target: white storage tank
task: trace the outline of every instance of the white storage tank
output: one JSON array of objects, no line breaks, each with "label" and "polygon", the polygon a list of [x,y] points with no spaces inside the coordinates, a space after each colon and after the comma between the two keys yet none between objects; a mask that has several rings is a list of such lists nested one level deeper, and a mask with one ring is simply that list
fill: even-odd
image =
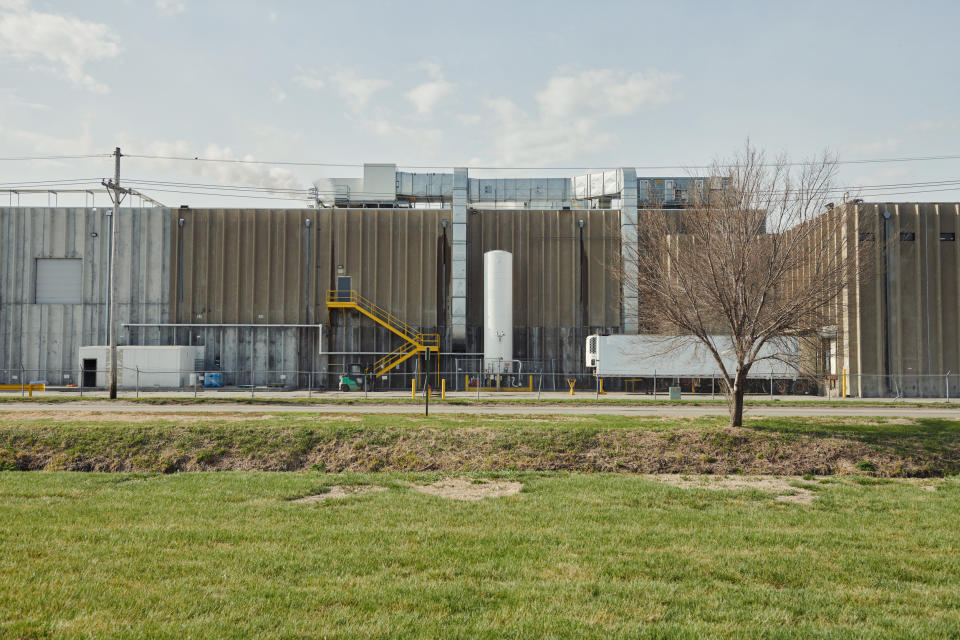
[{"label": "white storage tank", "polygon": [[495,250],[484,253],[484,372],[490,374],[513,373],[513,349],[512,339],[513,335],[512,280],[512,254],[502,250]]}]

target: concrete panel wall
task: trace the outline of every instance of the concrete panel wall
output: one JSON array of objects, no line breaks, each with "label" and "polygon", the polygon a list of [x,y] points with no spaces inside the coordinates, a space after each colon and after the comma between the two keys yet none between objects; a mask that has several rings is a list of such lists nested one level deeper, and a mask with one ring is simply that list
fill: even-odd
[{"label": "concrete panel wall", "polygon": [[[62,208],[0,208],[0,369],[26,369],[31,379],[46,379],[52,384],[62,384],[66,373],[74,383],[77,376],[79,347],[107,342],[106,309],[109,221],[106,209]],[[117,310],[119,322],[167,322],[169,224],[169,210],[156,208],[121,208],[118,227]],[[77,258],[83,261],[83,304],[35,304],[35,267],[37,258]],[[140,338],[151,344],[162,344],[167,338],[158,328]],[[0,371],[0,380],[7,382],[12,374],[8,371]]]},{"label": "concrete panel wall", "polygon": [[868,396],[900,393],[909,396],[943,396],[944,381],[936,375],[960,372],[960,243],[960,205],[929,203],[871,203],[847,207],[861,225],[875,224],[878,230],[875,239],[860,243],[858,252],[872,254],[876,273],[860,282],[851,301],[850,331],[843,354],[862,394]]}]

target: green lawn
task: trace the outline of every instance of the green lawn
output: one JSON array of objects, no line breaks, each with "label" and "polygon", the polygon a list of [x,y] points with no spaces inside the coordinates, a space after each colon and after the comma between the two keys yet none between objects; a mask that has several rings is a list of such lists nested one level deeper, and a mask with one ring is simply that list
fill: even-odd
[{"label": "green lawn", "polygon": [[[815,494],[812,504],[784,503],[759,490],[716,491],[678,488],[635,475],[520,473],[509,476],[525,483],[519,495],[464,503],[415,493],[406,484],[432,482],[436,474],[200,473],[164,475],[0,472],[0,637],[249,638],[253,637],[406,638],[414,637],[563,638],[898,638],[958,637],[960,628],[960,479],[917,481],[830,477],[801,483]],[[334,501],[301,505],[288,499],[322,491],[326,485],[374,482],[391,490]]]}]

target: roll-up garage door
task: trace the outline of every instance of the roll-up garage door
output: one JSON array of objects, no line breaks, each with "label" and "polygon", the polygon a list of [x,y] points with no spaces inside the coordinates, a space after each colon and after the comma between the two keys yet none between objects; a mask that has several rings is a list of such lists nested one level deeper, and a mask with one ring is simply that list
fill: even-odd
[{"label": "roll-up garage door", "polygon": [[78,304],[82,302],[82,259],[36,259],[36,274],[35,303],[40,304]]}]

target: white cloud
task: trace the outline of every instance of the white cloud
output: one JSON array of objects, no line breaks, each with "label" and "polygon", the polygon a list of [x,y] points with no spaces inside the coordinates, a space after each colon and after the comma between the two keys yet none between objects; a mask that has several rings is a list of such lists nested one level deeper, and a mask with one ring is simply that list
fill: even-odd
[{"label": "white cloud", "polygon": [[453,93],[454,86],[452,83],[442,80],[423,83],[406,92],[405,96],[415,107],[418,113],[422,115],[430,115],[438,105]]},{"label": "white cloud", "polygon": [[469,126],[473,126],[477,125],[481,123],[483,119],[481,115],[475,114],[459,114],[455,117],[461,124]]},{"label": "white cloud", "polygon": [[85,120],[77,124],[70,126],[71,134],[63,137],[44,132],[31,131],[21,126],[5,127],[0,122],[0,140],[6,150],[21,150],[32,155],[58,155],[66,153],[75,154],[94,153],[106,151],[103,147],[98,148],[95,144],[90,120]]},{"label": "white cloud", "polygon": [[330,81],[342,98],[356,111],[364,109],[370,101],[375,93],[389,86],[390,82],[380,79],[360,76],[357,72],[351,69],[345,69],[334,72],[330,77]]},{"label": "white cloud", "polygon": [[8,107],[38,111],[48,111],[53,110],[51,106],[46,104],[33,102],[24,99],[18,95],[16,91],[5,89],[0,89],[0,107]]},{"label": "white cloud", "polygon": [[332,72],[309,68],[298,67],[297,72],[292,79],[295,83],[307,89],[318,90],[331,86],[353,111],[358,112],[366,108],[375,93],[391,85],[388,81],[376,78],[362,76],[356,71],[352,69],[342,69]]},{"label": "white cloud", "polygon": [[384,118],[372,119],[364,122],[366,128],[379,136],[400,139],[407,142],[412,143],[424,148],[429,148],[441,143],[444,133],[438,129],[413,128],[390,122]]},{"label": "white cloud", "polygon": [[7,12],[0,14],[0,58],[28,61],[39,61],[52,66],[54,72],[76,85],[92,91],[103,93],[109,91],[108,87],[85,72],[85,66],[92,61],[114,58],[119,54],[118,36],[106,25],[82,20],[64,15],[29,11],[25,2],[12,2],[5,0],[3,7]]},{"label": "white cloud", "polygon": [[[185,170],[192,174],[209,179],[225,185],[236,185],[260,187],[283,193],[287,190],[307,189],[290,169],[259,164],[249,164],[229,162],[194,162],[167,160],[142,160],[137,161],[152,166],[157,170],[182,172]],[[240,156],[230,148],[211,143],[198,154],[185,140],[172,141],[156,141],[149,144],[141,151],[133,151],[147,155],[185,157],[196,157],[219,160],[241,160],[252,161],[256,158],[249,154]]]},{"label": "white cloud", "polygon": [[271,94],[273,98],[277,103],[281,103],[285,101],[288,95],[282,90],[276,87],[271,89]]},{"label": "white cloud", "polygon": [[550,79],[546,88],[536,95],[542,113],[546,118],[561,119],[587,114],[592,117],[611,115],[630,115],[643,106],[667,102],[674,97],[670,88],[680,77],[676,74],[653,71],[630,73],[609,69],[584,70],[580,74],[555,76]]},{"label": "white cloud", "polygon": [[679,78],[677,74],[659,72],[631,73],[608,69],[598,69],[551,77],[545,88],[536,94],[537,112],[531,115],[506,98],[487,100],[486,105],[497,121],[499,127],[494,129],[493,140],[498,162],[513,165],[529,165],[548,164],[576,157],[581,154],[600,150],[615,143],[615,137],[600,127],[603,118],[633,115],[643,107],[658,105],[674,98],[670,88]]},{"label": "white cloud", "polygon": [[185,0],[156,0],[155,5],[157,9],[162,15],[171,16],[179,14],[184,12],[186,8]]},{"label": "white cloud", "polygon": [[291,79],[297,84],[307,89],[318,90],[327,85],[321,73],[315,70],[298,67],[298,73]]},{"label": "white cloud", "polygon": [[558,160],[572,158],[582,153],[598,150],[613,143],[613,136],[597,130],[595,120],[585,117],[563,120],[532,118],[508,99],[487,100],[487,106],[495,113],[500,127],[494,131],[493,140],[498,163],[517,166],[549,164]]},{"label": "white cloud", "polygon": [[270,11],[268,14],[268,18],[269,22],[274,23],[278,22],[278,13],[275,11]]},{"label": "white cloud", "polygon": [[412,103],[420,115],[430,115],[440,103],[453,94],[455,85],[445,80],[441,67],[437,62],[425,61],[417,65],[427,73],[431,80],[418,85],[405,93],[406,99]]}]

